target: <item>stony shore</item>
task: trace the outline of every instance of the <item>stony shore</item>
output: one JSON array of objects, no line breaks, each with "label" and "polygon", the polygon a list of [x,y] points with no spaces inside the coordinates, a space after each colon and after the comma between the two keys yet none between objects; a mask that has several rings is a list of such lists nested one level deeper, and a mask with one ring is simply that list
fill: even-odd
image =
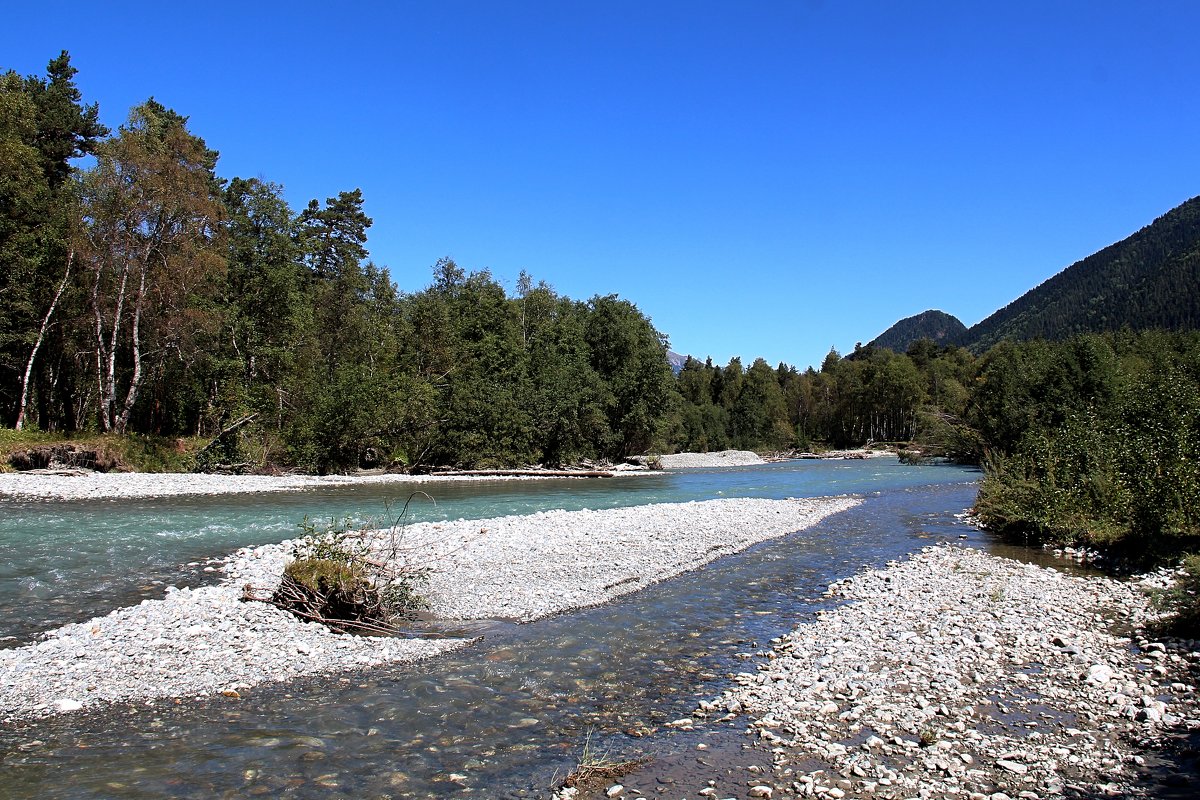
[{"label": "stony shore", "polygon": [[[0,497],[46,500],[75,500],[120,499],[249,493],[281,492],[372,484],[392,484],[415,485],[437,482],[462,482],[508,480],[537,480],[540,476],[505,477],[444,474],[412,475],[398,474],[332,475],[325,476],[305,475],[262,476],[256,475],[224,475],[197,473],[113,473],[65,471],[61,474],[38,472],[0,473]],[[615,475],[647,475],[652,473],[630,470],[615,470]],[[562,477],[561,472],[546,477]]]},{"label": "stony shore", "polygon": [[[334,634],[322,625],[302,622],[271,605],[240,600],[245,584],[268,589],[277,584],[291,547],[290,542],[240,550],[225,563],[225,580],[217,586],[169,591],[165,597],[52,631],[36,644],[0,651],[0,719],[11,720],[97,707],[112,702],[169,700],[218,693],[236,693],[258,683],[423,658],[469,643],[467,639],[368,638]],[[371,540],[378,553],[391,552],[401,561],[433,567],[427,593],[434,616],[446,619],[506,619],[526,621],[608,600],[694,568],[758,542],[804,528],[860,502],[852,497],[803,500],[731,499],[597,511],[547,512],[525,516],[411,525],[400,531],[378,531]]]},{"label": "stony shore", "polygon": [[766,463],[804,459],[854,459],[888,457],[895,457],[895,452],[865,448],[850,450],[829,451],[820,454],[792,452],[775,454],[765,458],[751,451],[728,450],[709,453],[682,453],[660,456],[659,460],[664,469],[710,468],[761,465]]},{"label": "stony shore", "polygon": [[[274,476],[258,475],[228,475],[197,473],[129,473],[74,470],[44,470],[21,472],[0,472],[0,498],[47,500],[96,500],[297,491],[331,487],[377,484],[416,485],[448,481],[461,482],[505,480],[530,480],[570,477],[570,471],[545,470],[545,476],[538,474],[539,468],[531,468],[512,475],[436,473],[417,475],[389,473],[317,476],[300,474]],[[727,450],[713,453],[681,453],[661,456],[660,461],[665,470],[763,465],[768,462],[752,451]],[[606,474],[625,477],[655,475],[643,465],[619,464],[604,468]],[[858,450],[823,454],[823,458],[891,456],[887,451]],[[595,475],[596,469],[579,469],[580,480]]]},{"label": "stony shore", "polygon": [[[992,800],[1146,795],[1135,787],[1143,760],[1138,746],[1155,744],[1166,734],[1200,730],[1195,684],[1200,642],[1143,639],[1154,613],[1144,590],[1155,578],[1140,583],[1077,577],[960,547],[939,546],[833,585],[829,595],[846,602],[774,641],[770,649],[742,655],[758,668],[732,676],[735,685],[672,726],[693,729],[743,728],[753,745],[770,753],[774,769],[746,776],[739,797],[814,796],[824,798],[964,798]],[[645,795],[628,779],[625,786],[609,786],[603,796],[636,798]],[[692,791],[699,797],[726,797],[698,776]]]},{"label": "stony shore", "polygon": [[664,469],[725,467],[763,465],[766,461],[755,453],[750,451],[727,450],[713,453],[681,453],[660,456],[660,461]]}]

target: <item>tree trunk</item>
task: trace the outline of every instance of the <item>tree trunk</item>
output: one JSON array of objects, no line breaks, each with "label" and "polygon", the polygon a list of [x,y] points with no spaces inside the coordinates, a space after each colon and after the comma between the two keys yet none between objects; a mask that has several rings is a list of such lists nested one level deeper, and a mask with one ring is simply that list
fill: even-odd
[{"label": "tree trunk", "polygon": [[116,424],[115,432],[122,435],[125,433],[132,410],[137,398],[142,377],[142,357],[140,337],[141,317],[145,299],[146,267],[143,266],[134,308],[134,315],[131,328],[133,364],[134,368],[124,405]]},{"label": "tree trunk", "polygon": [[67,265],[63,278],[43,320],[35,343],[28,359],[22,382],[22,387],[16,421],[14,427],[18,431],[22,430],[28,401],[29,385],[33,368],[37,354],[44,340],[52,316],[69,280],[75,252],[72,248],[68,254]]},{"label": "tree trunk", "polygon": [[92,302],[95,321],[97,383],[99,391],[99,409],[100,425],[103,432],[111,432],[114,427],[113,414],[116,402],[116,353],[129,273],[129,266],[127,262],[123,268],[112,321],[112,328],[107,342],[105,342],[103,313],[100,304],[99,294],[102,265],[98,263],[95,268],[95,278],[92,291]]}]

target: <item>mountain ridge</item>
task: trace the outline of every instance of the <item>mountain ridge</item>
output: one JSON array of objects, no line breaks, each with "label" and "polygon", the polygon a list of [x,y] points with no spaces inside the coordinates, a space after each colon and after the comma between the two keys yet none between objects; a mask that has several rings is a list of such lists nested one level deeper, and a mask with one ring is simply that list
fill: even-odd
[{"label": "mountain ridge", "polygon": [[1070,265],[968,329],[961,343],[979,353],[1003,339],[1063,339],[1075,334],[1118,330],[1126,326],[1136,330],[1151,328],[1186,329],[1200,328],[1200,195],[1180,204],[1129,236]]},{"label": "mountain ridge", "polygon": [[964,327],[955,335],[946,335],[938,326],[961,322],[946,312],[931,310],[897,321],[869,344],[903,352],[912,342],[925,337],[939,344],[958,344],[980,354],[1002,340],[1063,339],[1082,333],[1159,328],[1177,330],[1200,329],[1200,195],[1185,201],[1123,239],[1069,265],[971,327]]}]

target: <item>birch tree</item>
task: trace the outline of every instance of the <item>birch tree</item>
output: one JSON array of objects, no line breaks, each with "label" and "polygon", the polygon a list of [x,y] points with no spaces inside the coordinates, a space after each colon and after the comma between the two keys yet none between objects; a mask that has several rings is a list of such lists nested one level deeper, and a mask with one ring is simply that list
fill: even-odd
[{"label": "birch tree", "polygon": [[198,298],[211,296],[224,269],[219,185],[214,175],[217,154],[186,129],[187,119],[151,99],[133,110],[118,135],[97,147],[95,167],[85,175],[82,192],[85,239],[82,255],[87,271],[99,423],[101,430],[124,434],[149,368],[171,356],[186,360],[195,354],[195,338],[209,320]]}]

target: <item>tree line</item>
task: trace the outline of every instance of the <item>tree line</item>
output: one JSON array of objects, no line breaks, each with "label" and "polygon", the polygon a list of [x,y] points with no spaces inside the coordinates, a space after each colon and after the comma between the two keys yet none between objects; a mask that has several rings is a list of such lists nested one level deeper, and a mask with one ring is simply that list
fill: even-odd
[{"label": "tree line", "polygon": [[666,340],[634,305],[613,295],[573,301],[523,273],[511,296],[487,271],[466,272],[448,257],[435,264],[429,287],[403,294],[367,253],[368,219],[359,190],[344,191],[294,212],[278,185],[255,178],[220,178],[217,153],[188,128],[188,118],[152,99],[136,107],[115,133],[100,125],[96,104],[84,105],[66,52],[50,62],[45,76],[4,75],[0,83],[0,181],[6,201],[0,215],[0,413],[8,427],[209,437],[237,428],[205,457],[323,471],[374,463],[488,465],[536,461],[559,463],[585,457],[619,458],[651,449],[671,402],[673,379],[665,358]]},{"label": "tree line", "polygon": [[1196,332],[1124,332],[1080,335],[1062,342],[1000,343],[980,359],[976,425],[986,446],[978,512],[988,527],[1043,541],[1117,548],[1137,557],[1192,550],[1200,533],[1200,335]]},{"label": "tree line", "polygon": [[[295,212],[280,186],[260,179],[218,176],[218,153],[188,128],[188,118],[151,99],[134,108],[115,133],[98,123],[98,107],[82,103],[66,52],[42,76],[5,75],[0,86],[5,207],[0,214],[0,250],[5,260],[0,368],[0,410],[6,425],[54,430],[211,437],[233,432],[205,450],[202,467],[238,465],[327,471],[379,465],[479,467],[621,458],[650,451],[744,449],[776,450],[908,440],[964,413],[971,358],[962,350],[921,345],[907,355],[866,348],[845,359],[832,352],[819,371],[734,359],[723,368],[689,359],[676,379],[667,364],[667,340],[633,304],[612,295],[572,301],[523,272],[511,293],[486,271],[467,272],[448,257],[435,264],[429,286],[403,293],[368,255],[368,218],[360,190],[344,191]],[[90,155],[86,169],[73,163]]]},{"label": "tree line", "polygon": [[722,367],[688,358],[676,381],[682,405],[673,425],[671,442],[678,449],[703,451],[730,448],[777,451],[814,448],[819,446],[854,447],[869,443],[900,443],[922,438],[941,455],[959,455],[949,436],[949,430],[960,424],[966,412],[975,359],[967,351],[954,347],[941,347],[922,339],[904,353],[861,347],[845,358],[831,350],[820,368],[800,371],[784,362],[773,368],[761,358],[744,368],[739,357]]}]

